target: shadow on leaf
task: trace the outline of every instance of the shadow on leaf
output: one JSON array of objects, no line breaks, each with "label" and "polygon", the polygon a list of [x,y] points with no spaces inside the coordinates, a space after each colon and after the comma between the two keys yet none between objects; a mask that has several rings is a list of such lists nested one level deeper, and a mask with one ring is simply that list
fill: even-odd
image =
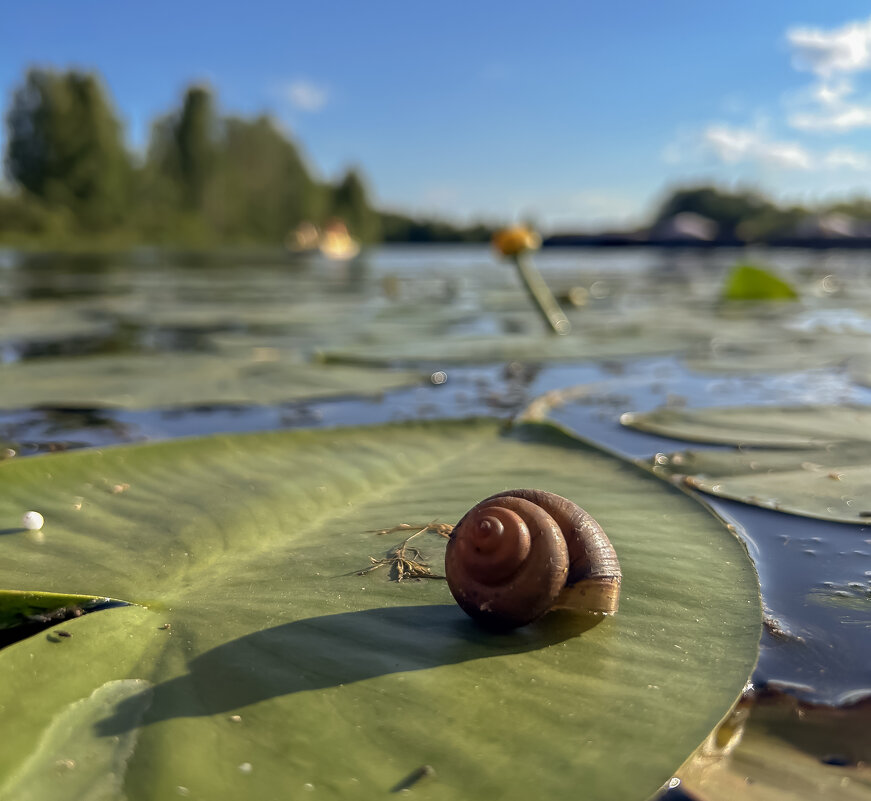
[{"label": "shadow on leaf", "polygon": [[[246,635],[208,651],[190,661],[187,674],[158,684],[140,694],[149,696],[150,706],[141,723],[145,725],[176,718],[216,715],[288,694],[333,687],[395,673],[420,670],[496,656],[534,651],[569,640],[599,623],[604,618],[553,612],[535,624],[504,635],[481,630],[452,605],[434,605],[375,609],[303,619]],[[96,724],[97,735],[116,736],[128,731],[134,718],[125,707],[140,706],[145,699],[134,696],[121,702],[114,713]]]}]

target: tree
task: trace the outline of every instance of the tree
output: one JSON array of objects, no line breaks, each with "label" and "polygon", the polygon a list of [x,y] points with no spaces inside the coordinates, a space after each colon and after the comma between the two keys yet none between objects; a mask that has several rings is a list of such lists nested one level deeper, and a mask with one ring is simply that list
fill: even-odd
[{"label": "tree", "polygon": [[343,220],[351,234],[364,241],[377,241],[380,235],[380,224],[377,212],[370,206],[364,182],[356,170],[350,169],[333,189],[329,210],[331,216]]},{"label": "tree", "polygon": [[206,88],[194,85],[188,89],[185,95],[182,108],[174,128],[174,137],[177,150],[178,170],[184,204],[190,209],[200,209],[205,195],[206,186],[215,165],[217,153],[218,127],[212,96]]},{"label": "tree", "polygon": [[771,212],[777,208],[769,200],[753,192],[731,192],[704,186],[676,190],[663,202],[656,216],[656,221],[662,221],[682,212],[692,212],[713,220],[719,224],[721,234],[728,237],[734,236],[737,228],[742,222]]},{"label": "tree", "polygon": [[50,205],[66,206],[80,225],[89,229],[102,229],[118,223],[124,214],[132,169],[128,155],[123,145],[121,127],[96,76],[76,71],[61,73],[49,70],[34,69],[28,72],[23,85],[15,91],[7,117],[8,139],[5,160],[7,176],[23,190]]},{"label": "tree", "polygon": [[225,120],[215,179],[206,202],[206,215],[223,237],[282,241],[287,232],[303,221],[317,219],[322,215],[320,193],[296,147],[278,128],[269,116],[261,116],[253,120],[232,117]]}]

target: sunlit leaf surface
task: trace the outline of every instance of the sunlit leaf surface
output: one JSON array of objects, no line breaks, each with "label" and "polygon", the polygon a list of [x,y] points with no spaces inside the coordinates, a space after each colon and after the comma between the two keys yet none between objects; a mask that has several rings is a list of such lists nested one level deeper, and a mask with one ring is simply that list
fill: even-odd
[{"label": "sunlit leaf surface", "polygon": [[840,405],[839,406],[749,407],[690,409],[663,408],[649,413],[624,415],[621,420],[624,424],[643,431],[682,440],[742,446],[770,446],[780,448],[799,448],[853,440],[871,441],[871,407]]},{"label": "sunlit leaf surface", "polygon": [[[754,663],[761,622],[756,578],[744,549],[716,520],[688,498],[633,467],[609,458],[544,425],[529,425],[508,436],[490,421],[223,437],[14,460],[1,464],[0,520],[17,520],[21,509],[36,508],[46,516],[42,543],[17,533],[1,537],[0,583],[13,589],[102,594],[143,604],[91,614],[62,624],[69,638],[41,634],[0,651],[0,718],[9,737],[0,753],[0,799],[211,799],[381,796],[426,764],[435,769],[411,790],[421,799],[647,798],[706,736],[737,697]],[[520,486],[545,488],[578,500],[607,530],[621,559],[625,579],[620,612],[585,631],[554,618],[507,636],[481,633],[453,603],[444,581],[392,583],[381,571],[355,575],[402,537],[371,532],[403,522],[455,521],[474,503],[497,490]],[[419,546],[438,573],[445,540],[428,533]]]},{"label": "sunlit leaf surface", "polygon": [[765,268],[750,264],[739,264],[734,266],[727,276],[723,289],[723,299],[729,301],[786,301],[798,299],[798,294],[792,286],[781,278]]},{"label": "sunlit leaf surface", "polygon": [[641,415],[624,415],[623,422],[646,431],[676,438],[742,446],[739,450],[690,450],[654,458],[654,469],[659,475],[679,477],[694,488],[711,494],[781,511],[824,519],[867,525],[871,519],[871,413],[867,407],[845,406],[821,406],[817,407],[738,407],[729,409],[663,410]]}]

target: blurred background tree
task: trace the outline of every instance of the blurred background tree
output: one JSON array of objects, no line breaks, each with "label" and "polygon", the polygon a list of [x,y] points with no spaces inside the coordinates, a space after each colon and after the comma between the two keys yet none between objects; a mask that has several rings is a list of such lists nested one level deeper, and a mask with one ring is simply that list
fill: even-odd
[{"label": "blurred background tree", "polygon": [[363,180],[356,170],[350,169],[331,191],[329,210],[330,217],[344,221],[351,235],[365,242],[377,241],[380,237],[380,217],[371,206]]},{"label": "blurred background tree", "polygon": [[32,208],[34,199],[55,210],[69,210],[76,224],[85,231],[98,231],[121,224],[130,195],[133,172],[131,161],[123,143],[121,126],[96,75],[74,71],[59,73],[48,70],[35,69],[28,72],[23,85],[14,93],[7,117],[8,134],[6,156],[6,172],[25,194],[23,208]]},{"label": "blurred background tree", "polygon": [[125,146],[122,127],[100,79],[92,73],[32,69],[14,94],[8,111],[5,165],[12,191],[0,192],[0,235],[5,241],[47,245],[156,243],[201,247],[234,243],[282,243],[289,232],[305,221],[322,226],[337,218],[362,242],[376,242],[386,237],[394,241],[487,241],[493,229],[480,225],[466,227],[375,210],[361,171],[352,167],[333,184],[319,180],[313,174],[293,139],[267,114],[251,118],[221,115],[213,92],[207,86],[193,85],[185,89],[178,108],[153,121],[145,154],[137,159]]}]

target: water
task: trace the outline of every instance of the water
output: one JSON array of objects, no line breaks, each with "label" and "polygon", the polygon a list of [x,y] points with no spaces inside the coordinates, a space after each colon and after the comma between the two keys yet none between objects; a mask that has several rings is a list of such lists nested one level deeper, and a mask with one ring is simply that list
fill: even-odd
[{"label": "water", "polygon": [[[116,408],[34,404],[0,411],[0,440],[22,456],[48,451],[229,432],[383,423],[396,420],[490,415],[511,418],[538,395],[582,384],[589,387],[585,397],[556,407],[554,420],[626,459],[682,449],[682,443],[633,431],[619,424],[620,414],[668,405],[721,406],[744,404],[871,403],[871,389],[857,384],[836,349],[851,336],[861,346],[871,331],[871,271],[863,253],[783,251],[741,254],[735,251],[551,250],[538,253],[537,263],[558,295],[586,298],[586,305],[569,313],[577,329],[596,347],[627,337],[652,339],[686,321],[695,338],[686,343],[709,361],[696,362],[678,352],[632,358],[615,357],[568,361],[495,359],[475,365],[457,365],[429,355],[416,366],[445,376],[364,399],[349,391],[331,398],[274,404],[199,404],[182,407]],[[197,354],[306,360],[322,350],[367,342],[375,348],[398,337],[430,342],[457,337],[535,336],[540,326],[509,265],[497,263],[484,247],[384,247],[347,264],[275,253],[226,253],[213,257],[148,250],[124,255],[76,256],[0,252],[0,361],[17,367],[104,355]],[[744,540],[759,572],[767,622],[753,684],[815,704],[852,704],[871,692],[871,606],[866,589],[871,575],[871,528],[814,521],[705,497]],[[757,320],[748,315],[717,321],[723,329],[706,328],[724,272],[740,256],[762,259],[801,288],[804,304]],[[702,372],[717,350],[759,341],[758,323],[784,336],[830,337],[833,348],[799,359],[782,372],[731,369]],[[848,608],[820,600],[848,596],[859,601]]]}]

